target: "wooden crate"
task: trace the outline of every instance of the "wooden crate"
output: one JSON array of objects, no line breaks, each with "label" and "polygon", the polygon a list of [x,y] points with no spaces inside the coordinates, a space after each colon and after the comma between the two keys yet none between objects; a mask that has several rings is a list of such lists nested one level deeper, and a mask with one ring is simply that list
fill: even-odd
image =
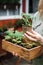
[{"label": "wooden crate", "polygon": [[23,47],[12,43],[4,40],[2,40],[2,48],[7,51],[14,54],[15,53],[16,53],[22,58],[28,61],[33,59],[37,57],[42,53],[40,53],[41,51],[41,46],[38,46],[31,49],[27,49]]}]

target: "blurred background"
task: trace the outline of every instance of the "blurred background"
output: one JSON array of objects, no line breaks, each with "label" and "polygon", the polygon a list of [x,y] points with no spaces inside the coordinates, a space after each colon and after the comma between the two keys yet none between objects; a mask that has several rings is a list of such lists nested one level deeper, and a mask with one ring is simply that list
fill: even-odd
[{"label": "blurred background", "polygon": [[38,1],[40,0],[0,0],[0,16],[8,16],[19,15],[23,12],[30,13],[35,13],[37,11]]}]

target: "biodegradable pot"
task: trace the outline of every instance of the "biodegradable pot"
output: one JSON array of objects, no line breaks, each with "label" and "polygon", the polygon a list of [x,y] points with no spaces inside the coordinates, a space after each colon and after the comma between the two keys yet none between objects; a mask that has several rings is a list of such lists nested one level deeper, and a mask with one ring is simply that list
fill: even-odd
[{"label": "biodegradable pot", "polygon": [[23,32],[29,31],[30,33],[32,29],[32,26],[28,26],[22,25],[22,28]]},{"label": "biodegradable pot", "polygon": [[[22,29],[24,33],[27,31],[31,32],[32,30],[32,26],[28,26],[22,25]],[[30,40],[24,36],[23,37],[23,42],[30,43],[30,44],[34,42]]]}]

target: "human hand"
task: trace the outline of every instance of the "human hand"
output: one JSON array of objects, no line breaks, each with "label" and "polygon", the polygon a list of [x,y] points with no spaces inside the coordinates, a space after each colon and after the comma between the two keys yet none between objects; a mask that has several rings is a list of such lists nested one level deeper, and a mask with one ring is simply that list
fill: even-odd
[{"label": "human hand", "polygon": [[18,57],[18,54],[14,52],[12,53],[14,57],[15,56]]},{"label": "human hand", "polygon": [[38,42],[42,43],[43,41],[43,37],[38,33],[33,30],[30,31],[32,32],[26,31],[27,32],[23,34],[25,35],[23,36],[28,37],[26,38],[32,41]]}]

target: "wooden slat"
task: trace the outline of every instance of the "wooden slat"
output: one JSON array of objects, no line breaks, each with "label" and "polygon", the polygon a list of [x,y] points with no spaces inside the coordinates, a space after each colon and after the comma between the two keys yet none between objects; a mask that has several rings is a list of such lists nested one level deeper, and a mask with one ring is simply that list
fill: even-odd
[{"label": "wooden slat", "polygon": [[7,41],[3,40],[2,41],[2,48],[7,51],[13,54],[14,55],[15,53],[19,54],[17,55],[24,59],[28,61],[33,59],[41,54],[40,52],[41,50],[41,46],[38,46],[31,49],[27,49],[17,45]]}]

